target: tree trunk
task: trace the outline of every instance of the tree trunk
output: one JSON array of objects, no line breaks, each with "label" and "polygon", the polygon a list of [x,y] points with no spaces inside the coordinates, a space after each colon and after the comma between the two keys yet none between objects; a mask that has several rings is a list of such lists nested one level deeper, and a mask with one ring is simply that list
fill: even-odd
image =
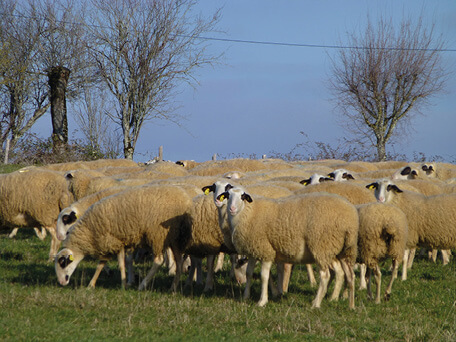
[{"label": "tree trunk", "polygon": [[48,81],[50,88],[51,115],[53,130],[52,137],[54,154],[62,154],[68,143],[68,124],[67,119],[66,98],[65,94],[70,73],[70,69],[59,66],[51,68],[48,72]]},{"label": "tree trunk", "polygon": [[377,155],[378,161],[385,161],[386,159],[386,154],[385,143],[383,142],[378,142],[377,145]]}]

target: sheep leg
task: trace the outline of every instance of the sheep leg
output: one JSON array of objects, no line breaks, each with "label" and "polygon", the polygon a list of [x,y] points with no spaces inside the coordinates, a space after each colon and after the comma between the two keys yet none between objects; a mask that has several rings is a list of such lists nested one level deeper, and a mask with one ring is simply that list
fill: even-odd
[{"label": "sheep leg", "polygon": [[58,240],[56,233],[56,229],[55,226],[53,227],[45,227],[46,230],[48,230],[51,236],[51,245],[49,255],[49,261],[52,262],[53,262],[60,246],[61,242],[62,241]]},{"label": "sheep leg", "polygon": [[[214,284],[214,271],[215,273],[214,267],[215,255],[208,255],[207,258],[207,274],[205,284],[205,288],[204,286],[203,292],[207,292],[211,290],[213,290]],[[220,253],[219,256],[220,258]]]},{"label": "sheep leg", "polygon": [[337,301],[339,297],[344,281],[344,272],[340,262],[338,260],[334,261],[332,265],[335,273],[335,284],[333,292],[331,298],[330,296],[330,301],[334,301],[333,300]]},{"label": "sheep leg", "polygon": [[410,249],[408,257],[407,268],[410,269],[411,269],[416,252],[416,248],[412,248],[414,249]]},{"label": "sheep leg", "polygon": [[167,266],[169,271],[168,272],[169,275],[175,275],[176,271],[176,266],[174,258],[172,252],[170,248],[167,248],[165,252],[165,254],[166,266]]},{"label": "sheep leg", "polygon": [[127,284],[126,276],[125,263],[125,249],[122,247],[117,256],[118,260],[118,263],[121,275],[121,283],[122,289],[125,289]]},{"label": "sheep leg", "polygon": [[330,271],[328,267],[324,267],[326,268],[321,268],[319,272],[320,274],[320,282],[316,297],[315,298],[312,303],[312,308],[320,308],[322,299],[323,299],[326,294],[328,285],[331,275],[330,276]]},{"label": "sheep leg", "polygon": [[107,262],[107,260],[100,260],[98,264],[94,274],[90,282],[89,283],[88,288],[95,288],[95,285],[98,278],[101,272],[105,266]]},{"label": "sheep leg", "polygon": [[188,275],[185,283],[185,287],[189,287],[195,279],[196,277],[196,272],[197,268],[201,268],[202,259],[201,261],[201,259],[194,256],[190,256],[190,262],[191,262],[190,266],[188,270]]},{"label": "sheep leg", "polygon": [[262,262],[261,271],[261,294],[260,299],[258,303],[259,306],[262,307],[266,305],[268,301],[268,285],[269,281],[270,269],[272,265],[272,262],[268,261],[264,261]]},{"label": "sheep leg", "polygon": [[45,239],[47,235],[46,230],[44,227],[40,227],[42,228],[40,229],[36,227],[34,227],[34,230],[37,237],[42,241],[44,241],[44,239]]},{"label": "sheep leg", "polygon": [[366,264],[362,263],[360,265],[360,283],[359,290],[363,290],[367,288],[366,277],[366,271],[367,269]]},{"label": "sheep leg", "polygon": [[367,295],[370,300],[372,300],[371,280],[372,276],[372,270],[371,268],[367,268]]},{"label": "sheep leg", "polygon": [[128,286],[132,285],[135,281],[133,263],[133,258],[134,260],[133,254],[133,250],[128,250],[126,253],[125,261],[127,272],[127,286]]},{"label": "sheep leg", "polygon": [[15,237],[17,233],[19,228],[17,227],[15,228],[14,228],[10,234],[8,236],[9,238],[13,238]]},{"label": "sheep leg", "polygon": [[394,281],[397,276],[399,265],[398,261],[395,259],[393,259],[392,264],[393,269],[392,270],[392,276],[385,293],[385,300],[389,300],[392,290],[392,286]]},{"label": "sheep leg", "polygon": [[285,267],[286,263],[280,262],[278,262],[276,266],[277,270],[277,278],[278,276],[277,285],[277,293],[281,295],[283,295],[284,290],[285,274]]},{"label": "sheep leg", "polygon": [[[284,270],[283,273],[282,292],[283,293],[287,293],[291,276],[292,268],[293,268],[293,264],[289,263],[284,263],[283,266]],[[312,265],[308,264],[306,264],[309,277],[309,279],[312,285],[312,281],[311,277],[313,277],[313,281],[316,285],[316,283],[313,272]],[[310,272],[312,273],[309,273],[309,265],[311,270]]]},{"label": "sheep leg", "polygon": [[405,281],[407,278],[407,269],[408,261],[410,254],[410,250],[408,249],[407,248],[404,252],[403,260],[402,265],[402,281]]},{"label": "sheep leg", "polygon": [[176,292],[179,284],[181,275],[182,273],[183,257],[182,253],[177,250],[173,248],[172,250],[174,258],[176,265],[176,274],[175,274],[171,288],[171,292]]},{"label": "sheep leg", "polygon": [[214,271],[215,273],[218,272],[223,269],[224,257],[225,254],[222,252],[220,252],[217,257],[217,262]]},{"label": "sheep leg", "polygon": [[154,276],[158,269],[163,263],[164,261],[163,254],[159,253],[159,255],[155,256],[153,261],[153,265],[152,267],[146,276],[140,284],[138,288],[139,291],[144,290],[149,282]]},{"label": "sheep leg", "polygon": [[255,267],[256,261],[257,260],[253,258],[249,258],[247,266],[246,275],[246,283],[244,292],[243,299],[246,300],[250,297],[250,289],[253,277],[253,272]]},{"label": "sheep leg", "polygon": [[380,296],[381,292],[381,278],[382,276],[380,268],[377,264],[374,269],[374,276],[376,283],[376,296],[375,303],[378,304],[381,302]]},{"label": "sheep leg", "polygon": [[447,265],[449,263],[451,252],[451,250],[441,250],[442,258],[443,265]]},{"label": "sheep leg", "polygon": [[355,274],[352,265],[346,262],[346,260],[340,260],[340,263],[345,274],[345,279],[347,283],[349,291],[349,308],[354,310],[355,306]]},{"label": "sheep leg", "polygon": [[432,249],[432,250],[428,252],[428,255],[429,259],[430,259],[435,263],[437,259],[437,254],[438,250],[436,249]]},{"label": "sheep leg", "polygon": [[[246,258],[240,259],[238,262],[238,255],[234,254],[230,256],[232,264],[230,275],[231,278],[236,280],[238,284],[244,284],[246,281],[246,272],[248,261]],[[240,263],[242,262],[240,261],[246,261],[244,262]]]}]

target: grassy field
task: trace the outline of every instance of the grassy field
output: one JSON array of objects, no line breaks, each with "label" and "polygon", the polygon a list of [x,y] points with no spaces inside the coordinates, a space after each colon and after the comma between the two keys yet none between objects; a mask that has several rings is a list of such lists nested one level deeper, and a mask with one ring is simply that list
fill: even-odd
[{"label": "grassy field", "polygon": [[[271,300],[265,308],[256,307],[256,302],[259,298],[259,279],[254,280],[252,299],[246,302],[242,301],[242,287],[229,281],[227,264],[225,269],[217,274],[215,291],[208,295],[202,294],[202,288],[181,289],[181,293],[173,294],[168,292],[172,280],[163,269],[157,276],[150,290],[139,292],[134,288],[124,290],[120,289],[120,275],[115,262],[110,262],[112,274],[102,273],[95,289],[90,291],[86,287],[96,267],[96,261],[83,260],[73,276],[69,286],[61,287],[57,282],[53,265],[46,262],[51,238],[41,242],[31,229],[20,229],[15,239],[9,239],[6,232],[0,233],[0,341],[123,341],[127,340],[142,341],[221,341],[297,340],[306,341],[456,341],[456,263],[453,256],[449,265],[443,266],[439,260],[436,265],[424,258],[417,258],[407,281],[397,280],[394,285],[391,300],[378,305],[367,299],[366,291],[356,291],[356,310],[349,310],[347,301],[331,302],[324,300],[321,309],[311,309],[311,302],[317,291],[308,284],[304,266],[295,266],[288,294],[281,299]],[[140,276],[145,274],[150,263],[136,264]],[[389,279],[388,262],[383,265],[385,284]]]}]

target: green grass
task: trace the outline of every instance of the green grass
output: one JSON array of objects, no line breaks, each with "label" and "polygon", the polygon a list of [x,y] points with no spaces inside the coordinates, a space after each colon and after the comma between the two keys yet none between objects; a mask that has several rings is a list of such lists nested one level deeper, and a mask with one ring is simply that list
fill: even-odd
[{"label": "green grass", "polygon": [[[44,241],[40,241],[31,229],[20,229],[15,239],[8,239],[6,232],[0,233],[0,341],[123,341],[127,340],[142,341],[221,341],[297,340],[309,341],[456,341],[456,265],[454,254],[449,265],[443,266],[439,260],[436,265],[424,258],[416,259],[407,281],[396,280],[390,301],[378,305],[367,299],[365,291],[356,291],[356,310],[349,310],[347,301],[343,299],[338,302],[323,301],[321,309],[311,309],[311,304],[316,292],[308,283],[304,265],[295,267],[288,294],[281,299],[270,301],[265,308],[256,307],[256,302],[259,298],[259,279],[255,279],[252,290],[252,299],[245,302],[241,300],[243,288],[229,281],[228,267],[216,275],[216,290],[208,295],[202,294],[202,288],[195,286],[175,294],[168,293],[172,280],[163,269],[158,273],[151,290],[140,292],[133,288],[125,290],[120,289],[120,274],[114,261],[110,263],[111,275],[102,272],[95,290],[86,289],[97,262],[83,259],[67,287],[61,287],[57,282],[53,265],[46,262],[50,243],[49,237]],[[136,264],[139,274],[144,275],[151,264]],[[388,263],[384,263],[384,286],[389,279]]]}]

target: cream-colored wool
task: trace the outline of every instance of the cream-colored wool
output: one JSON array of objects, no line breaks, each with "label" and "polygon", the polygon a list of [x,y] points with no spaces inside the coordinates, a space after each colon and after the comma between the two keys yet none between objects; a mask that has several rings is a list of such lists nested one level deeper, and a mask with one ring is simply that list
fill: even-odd
[{"label": "cream-colored wool", "polygon": [[51,244],[49,258],[53,260],[60,244],[56,236],[55,225],[59,214],[61,210],[69,205],[73,202],[73,196],[68,190],[68,185],[62,173],[50,170],[34,169],[36,170],[18,171],[6,174],[0,176],[0,225],[12,228],[19,227],[43,227],[51,234]]},{"label": "cream-colored wool", "polygon": [[112,166],[110,167],[105,167],[97,169],[95,170],[102,173],[106,176],[116,176],[124,174],[131,174],[129,175],[140,173],[146,169],[144,167],[134,166],[129,166],[116,167]]},{"label": "cream-colored wool", "polygon": [[364,185],[355,184],[351,181],[345,182],[333,182],[329,181],[309,186],[302,187],[302,189],[295,191],[295,194],[305,194],[312,193],[325,192],[339,195],[347,199],[351,203],[357,205],[376,201],[375,197],[372,192],[366,189]]},{"label": "cream-colored wool", "polygon": [[352,172],[358,173],[361,172],[373,171],[378,169],[376,165],[373,163],[361,161],[353,161],[351,162],[343,163],[339,165],[334,166],[334,169],[337,169],[342,168]]},{"label": "cream-colored wool", "polygon": [[320,270],[320,285],[313,306],[320,307],[321,301],[326,293],[329,280],[329,270],[336,263],[340,262],[346,275],[350,291],[349,307],[354,308],[354,276],[352,267],[355,261],[357,253],[358,229],[358,214],[356,208],[345,199],[339,196],[330,194],[308,194],[277,199],[255,198],[249,203],[243,188],[233,188],[223,194],[228,197],[227,209],[228,219],[232,235],[232,240],[237,252],[249,256],[249,263],[247,273],[247,282],[244,298],[249,298],[251,279],[255,260],[260,260],[262,264],[262,294],[258,304],[263,307],[267,302],[267,287],[270,267],[273,262],[300,263],[316,263]]},{"label": "cream-colored wool", "polygon": [[420,193],[404,190],[403,192],[400,187],[394,182],[388,179],[382,179],[368,185],[369,188],[375,189],[374,194],[378,201],[394,205],[401,209],[406,215],[408,222],[408,240],[407,245],[409,248],[418,247],[425,247],[433,249],[451,249],[456,247],[456,194],[446,194],[431,196],[426,196]]},{"label": "cream-colored wool", "polygon": [[227,172],[231,171],[235,171],[248,172],[260,170],[265,170],[269,167],[267,165],[259,160],[245,159],[240,158],[238,159],[233,159],[218,161],[208,161],[200,164],[194,168],[188,171],[193,175],[206,176],[220,176]]},{"label": "cream-colored wool", "polygon": [[[380,303],[381,277],[380,262],[388,258],[392,259],[393,270],[391,279],[385,293],[385,299],[389,299],[391,292],[393,282],[397,275],[398,268],[403,258],[408,237],[408,225],[406,216],[400,209],[392,205],[374,202],[357,206],[359,217],[359,257],[363,263],[375,273],[376,285],[376,303]],[[369,278],[369,294],[371,297],[370,284],[370,275]]]},{"label": "cream-colored wool", "polygon": [[[146,185],[124,191],[114,195],[106,197],[92,205],[78,221],[73,226],[63,243],[65,248],[57,254],[55,266],[59,282],[63,285],[68,284],[69,278],[78,264],[87,254],[106,261],[112,255],[124,255],[125,249],[143,245],[150,248],[155,257],[153,267],[140,285],[139,289],[144,289],[159,267],[163,262],[163,253],[167,247],[171,247],[177,266],[182,263],[182,255],[190,238],[189,213],[192,203],[191,199],[184,190],[176,186],[164,186]],[[176,291],[180,275],[181,267],[177,267],[172,289]],[[126,282],[124,265],[121,265],[122,283]],[[119,256],[119,261],[123,260]]]},{"label": "cream-colored wool", "polygon": [[384,161],[380,162],[373,162],[373,166],[374,164],[376,166],[378,170],[387,169],[391,169],[396,170],[407,165],[407,162],[405,161]]},{"label": "cream-colored wool", "polygon": [[146,170],[148,171],[152,171],[169,174],[175,177],[181,177],[185,176],[189,174],[187,170],[180,165],[171,162],[167,162],[163,161],[159,162],[146,166]]}]

